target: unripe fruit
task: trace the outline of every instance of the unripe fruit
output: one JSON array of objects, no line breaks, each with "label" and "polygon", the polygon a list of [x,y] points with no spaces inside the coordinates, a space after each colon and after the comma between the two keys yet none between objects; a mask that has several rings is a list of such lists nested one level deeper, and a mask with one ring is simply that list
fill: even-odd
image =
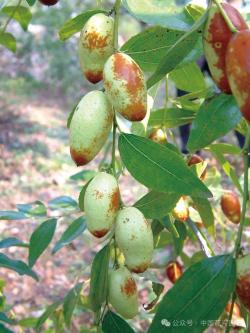
[{"label": "unripe fruit", "polygon": [[172,261],[168,263],[166,269],[166,274],[168,278],[173,284],[179,279],[183,272],[182,267],[178,261]]},{"label": "unripe fruit", "polygon": [[[230,30],[225,20],[221,14],[219,9],[217,5],[213,4],[210,8],[207,22],[204,31],[203,35],[203,39],[204,53],[213,79],[217,85],[223,92],[227,93],[231,93],[231,91],[228,80],[226,72],[226,59],[225,61],[227,47],[230,40],[233,34]],[[226,3],[222,3],[222,6],[232,23],[236,28],[238,30],[243,30],[249,28],[241,15],[236,8]]]},{"label": "unripe fruit", "polygon": [[141,121],[146,116],[147,108],[147,94],[145,77],[142,71],[136,62],[129,56],[123,53],[114,53],[107,61],[104,67],[103,75],[104,79],[104,87],[107,95],[117,112],[121,113],[122,116],[131,121]]},{"label": "unripe fruit", "polygon": [[113,39],[114,21],[112,17],[99,13],[100,14],[93,15],[86,23],[81,32],[79,43],[79,53],[80,65],[83,72],[88,80],[93,83],[96,83],[102,80],[103,76],[103,68],[105,63],[114,50],[113,43]]},{"label": "unripe fruit", "polygon": [[175,207],[172,212],[172,214],[174,217],[176,219],[180,221],[185,222],[189,217],[189,208],[187,206],[185,201],[183,197],[181,197],[177,203]]},{"label": "unripe fruit", "polygon": [[70,149],[71,155],[77,166],[84,165],[91,161],[99,152],[107,140],[113,121],[113,109],[106,96],[102,91],[92,91],[83,97],[76,108],[70,124]]},{"label": "unripe fruit", "polygon": [[138,298],[137,287],[135,281],[132,276],[129,270],[125,267],[121,267],[116,270],[110,272],[109,279],[109,291],[108,293],[109,301],[114,308],[115,308],[117,312],[125,318],[130,319],[136,316],[138,312]]},{"label": "unripe fruit", "polygon": [[227,69],[227,73],[231,89],[236,99],[242,114],[250,124],[250,69],[249,65],[250,51],[250,30],[245,30],[237,33],[235,35],[231,40],[228,46],[226,58]]},{"label": "unripe fruit", "polygon": [[140,211],[134,207],[128,207],[121,209],[117,216],[115,230],[115,236],[118,246],[123,253],[125,258],[125,263],[127,267],[131,270],[136,273],[141,273],[145,271],[149,266],[151,262],[153,253],[153,235],[152,231],[151,226]]},{"label": "unripe fruit", "polygon": [[237,259],[236,265],[237,269],[237,276],[236,293],[241,303],[245,306],[248,311],[250,311],[250,256],[249,254],[241,258]]},{"label": "unripe fruit", "polygon": [[[233,316],[237,317],[241,317],[241,314],[240,309],[237,303],[234,303],[233,310]],[[231,302],[228,302],[225,308],[225,312],[228,314],[230,314],[231,306]]]},{"label": "unripe fruit", "polygon": [[[193,154],[189,160],[188,161],[188,166],[191,166],[199,163],[203,163],[204,161],[199,155]],[[200,179],[203,180],[205,179],[206,175],[206,169],[205,169],[200,176]]]},{"label": "unripe fruit", "polygon": [[44,5],[51,6],[55,5],[58,1],[59,3],[59,0],[39,0],[41,4],[42,3]]},{"label": "unripe fruit", "polygon": [[150,133],[149,138],[150,139],[155,142],[157,143],[161,143],[162,144],[167,142],[167,138],[166,135],[162,129],[158,128],[159,129],[155,129]]},{"label": "unripe fruit", "polygon": [[241,213],[241,207],[240,202],[237,195],[235,193],[231,192],[229,193],[225,193],[221,198],[221,207],[223,212],[228,219],[235,224],[236,224],[240,223]]},{"label": "unripe fruit", "polygon": [[95,236],[99,238],[103,237],[112,227],[115,221],[116,216],[119,209],[119,204],[120,198],[119,189],[117,181],[115,177],[109,174],[102,172],[100,172],[92,179],[87,188],[85,193],[84,200],[84,208],[86,216],[86,221],[88,230]]}]

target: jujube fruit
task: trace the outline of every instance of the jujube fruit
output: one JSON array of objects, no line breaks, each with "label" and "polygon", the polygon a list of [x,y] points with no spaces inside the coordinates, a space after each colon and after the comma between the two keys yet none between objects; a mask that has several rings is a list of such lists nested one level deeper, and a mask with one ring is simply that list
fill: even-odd
[{"label": "jujube fruit", "polygon": [[96,237],[100,238],[109,232],[113,225],[115,221],[116,216],[119,209],[120,199],[119,189],[117,181],[115,177],[109,174],[102,172],[100,172],[92,179],[87,188],[85,193],[84,200],[84,208],[86,216],[86,221],[88,230]]},{"label": "jujube fruit", "polygon": [[181,197],[177,203],[175,207],[172,212],[173,217],[178,220],[184,222],[189,218],[189,209],[183,197]]},{"label": "jujube fruit", "polygon": [[245,306],[248,311],[250,311],[250,256],[249,254],[241,258],[237,259],[236,263],[237,271],[236,293],[241,303]]},{"label": "jujube fruit", "polygon": [[166,269],[166,274],[168,278],[173,284],[179,279],[183,272],[181,264],[177,261],[172,261],[168,263]]},{"label": "jujube fruit", "polygon": [[105,64],[103,74],[105,91],[107,95],[114,107],[115,111],[119,112],[122,116],[131,121],[139,121],[143,120],[147,112],[147,93],[145,77],[142,71],[136,62],[129,56],[123,53],[115,53],[109,58]]},{"label": "jujube fruit", "polygon": [[102,80],[103,76],[103,68],[106,61],[113,52],[114,50],[113,43],[113,39],[114,21],[112,17],[99,13],[100,14],[93,15],[86,23],[81,32],[79,43],[79,56],[81,69],[88,80],[93,83],[96,83]]},{"label": "jujube fruit", "polygon": [[[217,85],[223,92],[227,93],[231,93],[231,91],[227,76],[226,69],[226,53],[229,42],[233,35],[223,17],[217,5],[213,3],[209,10],[208,18],[206,24],[203,35],[203,39],[204,53],[213,79]],[[243,30],[248,28],[247,24],[244,19],[241,15],[236,8],[226,3],[221,3],[222,6],[232,23],[237,30]]]},{"label": "jujube fruit", "polygon": [[[237,317],[241,317],[241,314],[240,309],[237,303],[234,303],[233,310],[233,316]],[[231,302],[228,302],[225,308],[226,313],[229,314],[231,309]]]},{"label": "jujube fruit", "polygon": [[245,30],[237,33],[233,36],[228,46],[226,57],[226,65],[227,73],[231,89],[234,95],[239,106],[241,113],[250,124],[250,66],[249,62],[250,54],[250,30]]},{"label": "jujube fruit", "polygon": [[121,267],[117,269],[110,272],[109,277],[109,284],[108,297],[109,301],[116,311],[126,319],[130,319],[134,317],[138,314],[138,295],[136,283],[132,275],[129,270],[125,267]]},{"label": "jujube fruit", "polygon": [[100,91],[92,91],[83,97],[76,108],[71,121],[69,131],[70,129],[70,150],[72,158],[78,166],[84,165],[91,161],[98,153],[106,142],[112,126],[113,118],[113,109],[105,94]]},{"label": "jujube fruit", "polygon": [[51,6],[52,6],[56,4],[56,3],[60,1],[58,0],[40,0],[38,1],[44,5]]},{"label": "jujube fruit", "polygon": [[162,129],[158,128],[159,129],[153,129],[149,135],[149,139],[151,139],[153,141],[157,143],[161,143],[162,144],[167,142],[167,138],[166,135]]},{"label": "jujube fruit", "polygon": [[125,259],[125,263],[128,268],[132,271],[137,273],[141,273],[145,271],[149,266],[151,262],[153,253],[153,235],[152,231],[151,226],[140,211],[134,207],[127,207],[120,210],[117,216],[115,227],[115,236],[118,246],[124,255]]},{"label": "jujube fruit", "polygon": [[[203,163],[204,161],[199,155],[195,154],[194,153],[188,161],[188,166],[191,166],[196,164]],[[206,175],[206,169],[205,169],[200,176],[200,179],[203,180],[205,179]]]},{"label": "jujube fruit", "polygon": [[221,207],[223,212],[228,219],[232,222],[236,224],[240,223],[241,213],[241,207],[239,199],[237,195],[233,192],[228,192],[230,193],[225,193],[221,198]]}]

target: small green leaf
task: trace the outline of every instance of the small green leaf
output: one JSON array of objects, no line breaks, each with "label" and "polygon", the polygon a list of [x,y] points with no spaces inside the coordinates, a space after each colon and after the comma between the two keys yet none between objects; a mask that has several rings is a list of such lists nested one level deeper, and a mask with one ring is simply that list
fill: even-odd
[{"label": "small green leaf", "polygon": [[16,40],[14,36],[10,33],[6,32],[1,32],[0,30],[0,45],[2,45],[8,49],[13,52],[16,52]]},{"label": "small green leaf", "polygon": [[97,172],[93,170],[83,170],[79,172],[71,176],[70,175],[70,179],[75,180],[85,181],[89,181],[91,179],[95,176]]},{"label": "small green leaf", "polygon": [[147,218],[151,219],[160,218],[165,216],[170,212],[172,211],[176,204],[180,196],[176,193],[163,193],[152,191],[151,191],[144,196],[135,203],[134,206],[140,210],[144,215]]},{"label": "small green leaf", "polygon": [[14,260],[6,256],[5,254],[1,253],[0,254],[0,267],[6,268],[14,271],[21,275],[26,275],[31,277],[38,281],[38,277],[36,273],[29,268],[24,262],[18,260]]},{"label": "small green leaf", "polygon": [[78,32],[82,29],[89,18],[94,15],[98,13],[106,13],[106,11],[98,9],[93,9],[95,10],[90,10],[83,13],[71,19],[64,23],[64,24],[60,30],[59,32],[59,36],[62,41],[64,41],[71,37],[73,35]]},{"label": "small green leaf", "polygon": [[212,208],[210,203],[207,199],[203,198],[198,198],[192,197],[193,201],[195,205],[195,209],[198,211],[203,223],[210,233],[213,234],[214,232],[214,216]]},{"label": "small green leaf", "polygon": [[109,310],[106,314],[103,320],[102,325],[102,329],[103,333],[135,333],[134,331],[129,325],[126,321],[119,316],[113,312]]},{"label": "small green leaf", "polygon": [[196,118],[193,122],[189,139],[187,145],[187,147],[191,153],[192,152],[205,147],[212,143],[215,140],[223,136],[233,129],[241,119],[241,115],[238,107],[233,96],[222,94],[215,98],[207,104],[204,103],[201,107],[198,113]]},{"label": "small green leaf", "polygon": [[21,27],[26,31],[30,22],[32,18],[32,15],[28,7],[22,6],[5,6],[2,10],[3,13],[20,23]]},{"label": "small green leaf", "polygon": [[11,238],[2,239],[4,240],[0,241],[0,249],[4,248],[8,248],[13,246],[20,247],[29,247],[29,244],[24,243],[18,239],[13,237],[9,237]]},{"label": "small green leaf", "polygon": [[71,242],[83,233],[86,228],[86,222],[84,217],[79,217],[79,218],[72,222],[66,230],[65,230],[60,239],[55,245],[52,251],[52,254],[54,254],[66,245],[70,244]]},{"label": "small green leaf", "polygon": [[0,322],[0,332],[3,333],[13,333],[15,332],[7,328],[2,324]]},{"label": "small green leaf", "polygon": [[130,134],[126,134],[122,133],[119,138],[119,149],[122,160],[128,170],[134,178],[147,187],[158,192],[171,193],[177,193],[181,195],[192,195],[200,197],[210,197],[211,193],[208,189],[193,173],[188,167],[181,156],[164,146],[151,141],[151,140]]},{"label": "small green leaf", "polygon": [[69,129],[70,128],[70,124],[76,109],[77,109],[77,107],[79,103],[79,102],[76,104],[75,105],[69,114],[67,121],[67,128]]},{"label": "small green leaf", "polygon": [[12,319],[9,318],[5,313],[1,312],[0,313],[0,321],[4,322],[11,325],[11,324],[15,324],[16,322]]},{"label": "small green leaf", "polygon": [[171,289],[166,293],[158,307],[156,314],[150,327],[147,333],[155,333],[176,332],[175,322],[187,321],[191,320],[191,326],[187,325],[181,327],[181,333],[191,332],[199,333],[203,332],[208,327],[210,322],[216,320],[222,313],[231,295],[235,288],[236,276],[236,268],[235,259],[229,255],[223,255],[202,260],[188,268]]},{"label": "small green leaf", "polygon": [[75,208],[78,206],[76,201],[72,198],[68,196],[61,196],[49,201],[49,205],[52,210],[63,209],[69,209]]},{"label": "small green leaf", "polygon": [[28,317],[18,321],[18,325],[22,326],[20,327],[30,328],[34,328],[36,326],[37,322],[37,318],[32,317]]},{"label": "small green leaf", "polygon": [[13,211],[0,211],[0,220],[18,220],[27,219],[27,217],[23,212]]},{"label": "small green leaf", "polygon": [[70,328],[72,316],[75,308],[79,300],[83,284],[81,283],[79,283],[71,289],[67,295],[64,300],[63,309],[63,311],[65,322],[68,328]]},{"label": "small green leaf", "polygon": [[57,309],[57,308],[64,302],[60,300],[50,305],[39,318],[36,325],[36,332],[40,332],[40,330],[42,326],[46,321]]},{"label": "small green leaf", "polygon": [[166,108],[168,109],[162,108],[164,109],[159,109],[151,112],[149,120],[149,126],[164,126],[168,128],[172,128],[186,124],[191,123],[195,117],[196,114],[192,111],[183,109],[175,108]]},{"label": "small green leaf", "polygon": [[16,206],[19,211],[32,216],[46,216],[47,212],[45,205],[40,201],[36,201],[28,204],[17,204]]},{"label": "small green leaf", "polygon": [[53,237],[56,228],[57,222],[57,220],[53,218],[50,219],[42,223],[32,234],[30,239],[29,256],[29,267],[33,267],[37,260],[40,256],[43,253],[50,243]]},{"label": "small green leaf", "polygon": [[94,312],[98,311],[101,307],[104,301],[106,300],[108,284],[108,273],[110,253],[110,246],[106,245],[102,250],[97,253],[93,261],[91,268],[91,273],[90,290],[89,295],[91,306]]},{"label": "small green leaf", "polygon": [[79,207],[82,212],[84,212],[84,201],[85,193],[89,184],[90,183],[92,179],[90,179],[83,187],[79,194],[78,203]]},{"label": "small green leaf", "polygon": [[36,0],[26,0],[29,5],[29,6],[33,6],[35,4]]},{"label": "small green leaf", "polygon": [[213,144],[207,148],[218,152],[221,154],[224,154],[237,155],[241,154],[242,149],[240,147],[227,143],[215,143],[217,144]]}]

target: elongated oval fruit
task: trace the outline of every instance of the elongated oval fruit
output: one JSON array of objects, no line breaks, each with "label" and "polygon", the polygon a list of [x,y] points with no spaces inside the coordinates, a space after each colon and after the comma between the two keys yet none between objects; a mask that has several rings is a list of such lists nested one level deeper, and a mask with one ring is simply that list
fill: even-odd
[{"label": "elongated oval fruit", "polygon": [[223,212],[228,219],[235,224],[236,224],[240,223],[241,213],[241,207],[240,202],[238,196],[233,192],[229,192],[231,193],[225,193],[221,198],[221,207]]},{"label": "elongated oval fruit", "polygon": [[177,203],[174,209],[173,209],[172,213],[175,219],[180,220],[178,221],[185,222],[189,217],[189,209],[183,197],[181,197]]},{"label": "elongated oval fruit", "polygon": [[96,83],[102,80],[103,76],[103,68],[105,63],[114,50],[113,43],[113,39],[114,21],[112,17],[99,13],[97,14],[92,16],[86,23],[81,32],[79,43],[79,56],[81,69],[88,80],[93,83]]},{"label": "elongated oval fruit", "polygon": [[69,131],[70,129],[70,149],[71,155],[77,166],[85,165],[91,161],[99,152],[107,140],[113,121],[113,109],[106,96],[102,91],[92,91],[83,97],[76,108],[71,121]]},{"label": "elongated oval fruit", "polygon": [[[234,303],[233,310],[233,316],[237,317],[241,317],[241,314],[240,309],[237,303]],[[230,302],[228,302],[225,308],[226,313],[229,314],[230,314],[231,306],[232,303]]]},{"label": "elongated oval fruit", "polygon": [[130,319],[136,316],[138,312],[138,295],[136,283],[132,275],[129,270],[125,267],[121,267],[117,269],[110,272],[109,279],[109,288],[108,295],[109,301],[114,308],[115,308],[117,312],[125,318]]},{"label": "elongated oval fruit", "polygon": [[[227,93],[231,93],[231,91],[226,72],[226,52],[228,44],[233,35],[227,25],[216,4],[213,4],[210,8],[207,22],[204,31],[203,35],[203,39],[204,53],[213,79],[217,85],[223,92]],[[238,31],[249,28],[241,15],[236,8],[226,3],[222,3],[222,6],[231,21]]]},{"label": "elongated oval fruit", "polygon": [[237,33],[235,35],[231,40],[228,46],[226,58],[227,67],[227,73],[230,85],[230,86],[239,106],[241,113],[250,124],[250,66],[249,62],[250,56],[250,30],[245,30]]},{"label": "elongated oval fruit", "polygon": [[163,144],[167,142],[167,138],[166,134],[162,129],[158,128],[159,129],[153,129],[150,134],[149,137],[149,139],[157,143]]},{"label": "elongated oval fruit", "polygon": [[96,237],[100,238],[107,234],[112,227],[119,209],[120,198],[119,189],[117,181],[115,177],[109,174],[102,172],[100,172],[92,179],[87,188],[85,193],[84,200],[84,208],[86,216],[86,221],[88,230]]},{"label": "elongated oval fruit", "polygon": [[51,6],[52,6],[56,4],[56,3],[60,1],[58,0],[40,0],[38,1],[44,5]]},{"label": "elongated oval fruit", "polygon": [[172,261],[168,263],[166,269],[166,274],[168,278],[173,284],[179,279],[183,272],[182,267],[178,261]]},{"label": "elongated oval fruit", "polygon": [[237,271],[237,276],[236,293],[241,303],[245,306],[248,311],[250,311],[250,256],[249,254],[241,258],[237,259],[236,263]]},{"label": "elongated oval fruit", "polygon": [[114,53],[107,61],[104,67],[103,75],[104,77],[104,87],[107,95],[114,107],[115,111],[119,112],[122,116],[131,121],[139,121],[143,120],[147,112],[147,93],[145,77],[142,71],[136,62],[129,56],[123,53]]},{"label": "elongated oval fruit", "polygon": [[127,207],[120,210],[117,216],[115,228],[115,236],[118,246],[123,253],[125,258],[125,263],[128,268],[132,271],[136,273],[141,273],[145,271],[149,266],[151,262],[153,253],[153,237],[152,230],[150,225],[143,215],[137,208],[131,207]]},{"label": "elongated oval fruit", "polygon": [[[199,155],[195,154],[194,153],[188,161],[188,166],[190,166],[201,163],[204,163],[204,161]],[[200,176],[200,179],[203,180],[205,179],[206,175],[206,169],[204,169],[204,170]]]}]

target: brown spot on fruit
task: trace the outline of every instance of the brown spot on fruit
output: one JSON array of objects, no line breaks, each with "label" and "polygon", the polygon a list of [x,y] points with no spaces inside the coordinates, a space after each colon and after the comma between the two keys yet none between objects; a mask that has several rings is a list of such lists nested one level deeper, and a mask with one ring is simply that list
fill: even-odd
[{"label": "brown spot on fruit", "polygon": [[128,119],[131,121],[140,121],[144,119],[145,115],[145,107],[142,103],[138,102],[138,103],[136,102],[127,107],[124,113],[125,114],[127,115],[127,119]]},{"label": "brown spot on fruit", "polygon": [[[219,9],[217,9],[212,17],[208,21],[204,33],[205,55],[213,78],[216,83],[220,89],[226,93],[231,93],[231,89],[228,80],[226,72],[226,62],[225,58],[228,44],[233,35],[226,23],[223,17],[219,11]],[[241,30],[248,29],[246,22],[236,8],[226,3],[222,3],[222,5],[229,18],[237,30]],[[206,49],[206,43],[211,47],[214,53],[214,57],[212,57]],[[217,72],[221,71],[219,75]]]},{"label": "brown spot on fruit", "polygon": [[137,273],[137,274],[142,273],[147,270],[147,269],[149,265],[148,263],[142,263],[141,265],[131,268],[132,272]]},{"label": "brown spot on fruit", "polygon": [[120,204],[120,194],[119,189],[115,189],[111,195],[111,199],[110,202],[109,211],[113,212],[114,211],[118,211]]},{"label": "brown spot on fruit", "polygon": [[95,199],[102,199],[104,196],[103,192],[96,190],[94,192]]},{"label": "brown spot on fruit", "polygon": [[228,219],[232,222],[236,224],[237,224],[240,222],[241,214],[241,207],[240,202],[237,195],[233,192],[229,192],[231,193],[225,193],[221,198],[221,207],[223,212]]},{"label": "brown spot on fruit", "polygon": [[[199,155],[195,154],[194,153],[188,161],[188,166],[191,166],[199,163],[203,163],[204,161]],[[206,176],[206,168],[202,173],[200,177],[201,180],[204,180]]]},{"label": "brown spot on fruit", "polygon": [[91,50],[101,49],[107,46],[108,44],[109,36],[101,36],[98,32],[91,30],[93,31],[88,32],[85,37],[85,47]]},{"label": "brown spot on fruit", "polygon": [[236,292],[242,304],[250,311],[250,276],[248,273],[247,275],[243,275],[239,278],[237,280]]},{"label": "brown spot on fruit", "polygon": [[250,30],[243,30],[234,35],[229,44],[226,57],[227,69],[227,73],[231,87],[233,93],[235,97],[240,108],[241,113],[246,119],[250,124],[250,65],[249,61],[250,55]]},{"label": "brown spot on fruit", "polygon": [[70,149],[70,153],[72,158],[76,164],[77,166],[81,166],[86,165],[90,161],[88,157],[87,158],[87,154],[85,154],[82,152],[77,151],[71,148]]},{"label": "brown spot on fruit", "polygon": [[101,238],[106,235],[109,231],[109,229],[103,229],[99,230],[95,230],[90,232],[96,237],[99,238]]},{"label": "brown spot on fruit", "polygon": [[121,291],[128,296],[132,296],[132,295],[136,294],[137,290],[136,284],[133,278],[127,278],[124,284],[124,285],[121,286]]},{"label": "brown spot on fruit", "polygon": [[88,81],[94,84],[98,83],[99,82],[103,79],[103,75],[102,71],[96,72],[91,71],[87,71],[84,73]]},{"label": "brown spot on fruit", "polygon": [[173,284],[179,279],[183,272],[182,267],[178,261],[173,261],[169,262],[166,268],[166,274],[168,278]]}]

